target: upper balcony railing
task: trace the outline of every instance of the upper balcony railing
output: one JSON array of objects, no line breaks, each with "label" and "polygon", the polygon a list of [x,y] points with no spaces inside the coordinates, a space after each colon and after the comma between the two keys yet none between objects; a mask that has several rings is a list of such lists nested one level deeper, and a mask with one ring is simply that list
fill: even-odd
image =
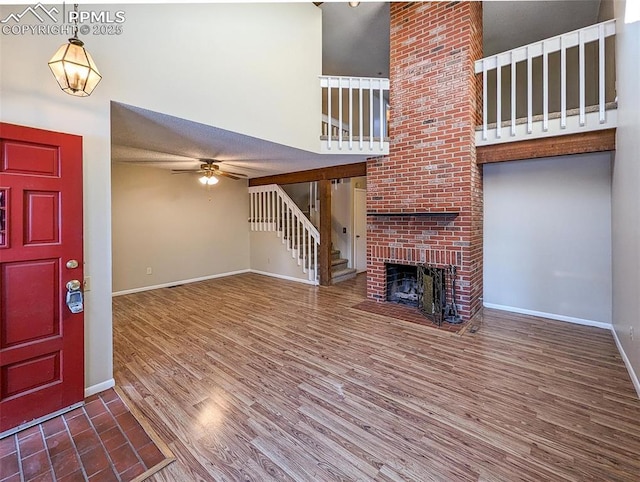
[{"label": "upper balcony railing", "polygon": [[615,45],[615,20],[610,20],[482,59],[475,63],[475,73],[482,76],[482,122],[475,133],[477,146],[611,128],[616,127],[615,67],[614,63]]},{"label": "upper balcony railing", "polygon": [[389,144],[387,135],[389,79],[380,78],[345,77],[337,76],[320,76],[320,83],[322,90],[323,110],[321,144],[321,151],[325,153],[346,154],[344,153],[381,155],[388,154]]}]

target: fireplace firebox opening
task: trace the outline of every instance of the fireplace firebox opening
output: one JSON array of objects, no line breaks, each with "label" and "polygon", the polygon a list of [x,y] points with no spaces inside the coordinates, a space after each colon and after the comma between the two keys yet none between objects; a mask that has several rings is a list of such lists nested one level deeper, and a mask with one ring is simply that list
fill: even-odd
[{"label": "fireplace firebox opening", "polygon": [[456,302],[456,284],[457,270],[455,266],[450,265],[445,268],[430,265],[420,264],[418,266],[387,263],[385,266],[386,270],[386,301],[418,308],[423,315],[439,326],[445,321],[452,324],[457,324],[463,322],[458,313]]},{"label": "fireplace firebox opening", "polygon": [[416,266],[397,264],[386,264],[386,301],[416,307],[418,307],[419,294],[418,277],[418,270]]}]

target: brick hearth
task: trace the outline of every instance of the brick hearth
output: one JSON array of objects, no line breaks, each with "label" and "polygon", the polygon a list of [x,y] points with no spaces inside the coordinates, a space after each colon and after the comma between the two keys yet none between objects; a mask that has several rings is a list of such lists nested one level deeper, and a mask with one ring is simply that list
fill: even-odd
[{"label": "brick hearth", "polygon": [[[367,165],[367,211],[381,214],[406,213],[402,216],[368,215],[368,298],[378,301],[385,300],[385,263],[409,264],[428,263],[443,267],[451,263],[458,267],[457,300],[463,320],[468,320],[479,309],[482,290],[482,187],[481,172],[477,165],[474,136],[478,97],[482,87],[474,73],[474,61],[482,57],[482,2],[391,3],[391,87],[390,152],[388,156],[370,160]],[[458,213],[444,216],[425,216],[424,213]]]}]

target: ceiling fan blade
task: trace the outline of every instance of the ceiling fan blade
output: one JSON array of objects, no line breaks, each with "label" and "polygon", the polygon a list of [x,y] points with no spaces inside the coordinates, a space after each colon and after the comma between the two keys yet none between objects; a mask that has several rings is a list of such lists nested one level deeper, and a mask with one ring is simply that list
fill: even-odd
[{"label": "ceiling fan blade", "polygon": [[186,169],[182,170],[178,169],[172,169],[171,172],[172,174],[176,174],[195,173],[203,173],[206,172],[202,170]]},{"label": "ceiling fan blade", "polygon": [[[229,173],[224,171],[218,170],[214,172],[217,175],[223,176],[236,180],[240,180],[245,178],[247,177],[241,174],[231,173]],[[243,176],[244,177],[239,177],[239,176]]]},{"label": "ceiling fan blade", "polygon": [[245,174],[229,171],[221,171],[228,175],[232,175],[241,178],[246,178],[249,177]]},{"label": "ceiling fan blade", "polygon": [[[228,171],[222,171],[219,166],[221,161],[209,161],[207,164],[207,169],[210,169],[214,174],[219,175],[225,176],[233,179],[238,180],[242,178],[246,178],[248,177],[244,174]],[[205,166],[203,163],[203,167]]]},{"label": "ceiling fan blade", "polygon": [[132,162],[148,164],[159,164],[180,163],[185,163],[196,162],[198,159],[186,160],[161,159],[130,159],[125,162]]}]

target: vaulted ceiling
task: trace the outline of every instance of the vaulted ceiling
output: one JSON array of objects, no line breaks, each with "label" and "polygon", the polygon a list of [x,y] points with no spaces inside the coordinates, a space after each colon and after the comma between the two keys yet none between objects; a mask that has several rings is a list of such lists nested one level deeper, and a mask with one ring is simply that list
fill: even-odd
[{"label": "vaulted ceiling", "polygon": [[[175,118],[167,113],[157,113],[134,107],[114,103],[112,110],[112,159],[116,162],[133,162],[150,166],[168,168],[191,168],[199,165],[198,158],[210,157],[228,161],[232,170],[254,177],[334,165],[361,162],[364,156],[325,156],[296,149],[218,128]],[[323,12],[323,74],[380,77],[389,77],[389,2],[363,2],[355,8],[350,7],[347,2],[322,2],[319,7]],[[601,0],[571,0],[525,1],[484,1],[484,54],[489,55],[585,26],[597,22]]]}]

